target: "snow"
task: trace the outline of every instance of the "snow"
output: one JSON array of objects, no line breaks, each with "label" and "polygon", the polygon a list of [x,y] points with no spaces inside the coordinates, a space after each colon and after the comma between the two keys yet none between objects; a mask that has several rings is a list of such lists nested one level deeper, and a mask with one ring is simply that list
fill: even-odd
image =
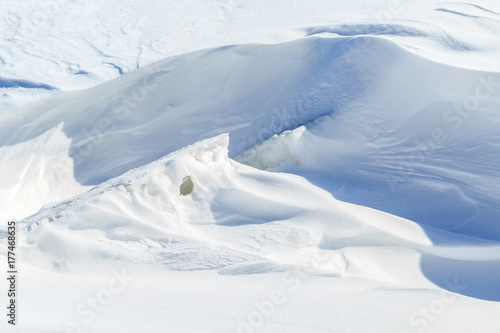
[{"label": "snow", "polygon": [[[499,44],[500,6],[492,1],[461,2],[351,1],[192,1],[113,2],[52,0],[38,3],[7,1],[2,4],[0,70],[0,221],[18,221],[19,264],[18,327],[2,324],[2,332],[141,332],[494,332],[500,307],[500,248],[499,205],[500,89]],[[0,224],[0,254],[6,262],[7,224]],[[8,288],[3,277],[0,290]]]},{"label": "snow", "polygon": [[[148,319],[148,326],[159,331],[163,329],[184,330],[189,317],[183,307],[195,309],[212,297],[223,309],[231,298],[201,290],[194,293],[192,283],[201,278],[211,281],[215,286],[226,281],[227,277],[264,276],[264,282],[248,281],[250,291],[244,291],[249,300],[267,301],[262,292],[272,293],[279,285],[281,293],[307,303],[327,284],[328,296],[310,309],[319,309],[345,293],[355,295],[362,290],[406,290],[421,288],[427,294],[440,295],[439,288],[430,281],[440,279],[443,288],[480,298],[497,300],[500,295],[490,293],[497,283],[498,273],[492,268],[500,262],[499,246],[476,239],[461,238],[443,231],[423,228],[412,222],[378,211],[338,201],[327,192],[292,174],[279,174],[262,171],[237,163],[227,157],[228,137],[224,135],[203,141],[108,181],[83,194],[44,209],[34,215],[19,221],[21,229],[27,228],[22,240],[21,255],[28,271],[35,268],[50,275],[48,280],[66,280],[71,276],[88,288],[88,278],[105,287],[106,280],[125,270],[133,277],[128,295],[133,295],[147,303],[147,307],[157,308],[143,294],[153,292],[165,276],[167,281],[183,272],[194,272],[188,279],[192,282],[180,288],[185,291],[173,299],[190,299],[190,303],[174,308],[152,296],[171,316],[184,318],[177,322],[163,316]],[[238,316],[245,316],[249,304],[243,303],[221,315],[201,308],[194,313],[216,330],[243,327]],[[87,310],[77,307],[76,324],[92,331],[106,331],[108,326],[94,323],[89,312],[98,312],[89,305]],[[285,314],[270,318],[268,331],[288,331],[282,320],[293,326],[285,307]],[[179,195],[179,186],[187,174],[192,180],[195,189],[187,196]],[[310,325],[313,330],[337,325],[329,320],[320,324],[299,320],[294,329]],[[447,294],[446,299],[464,300],[464,306],[482,306],[482,301],[467,300],[462,296]],[[58,325],[74,321],[75,313],[67,310],[56,321]],[[107,292],[88,291],[107,306]],[[134,330],[125,322],[113,323],[114,329],[129,331]],[[402,302],[405,292],[388,297],[391,302]],[[361,322],[359,328],[364,331],[375,331],[368,322]],[[441,246],[432,242],[428,234],[441,239]],[[193,331],[204,330],[199,322],[194,324]],[[26,297],[22,300],[30,306],[34,299]],[[49,316],[54,309],[49,305],[44,311]],[[464,263],[477,269],[471,271],[463,267]],[[135,291],[135,283],[147,288]],[[477,284],[476,273],[482,277],[481,285]],[[233,288],[240,291],[242,282],[238,282]],[[461,271],[458,277],[448,273]],[[498,311],[496,305],[486,311]],[[285,299],[278,297],[277,306]],[[53,329],[54,321],[46,326]],[[219,287],[227,293],[226,285]]]},{"label": "snow", "polygon": [[[415,51],[443,62],[479,70],[500,70],[499,63],[493,60],[500,49],[500,42],[494,37],[499,28],[500,7],[492,0],[482,0],[472,3],[423,0],[416,3],[401,0],[353,1],[343,0],[339,1],[315,0],[313,4],[305,0],[295,0],[291,2],[256,0],[252,1],[232,0],[188,0],[181,2],[156,0],[147,2],[128,1],[102,3],[96,0],[48,0],[40,2],[3,1],[0,11],[3,18],[0,22],[3,46],[0,50],[0,94],[2,100],[0,112],[9,112],[15,108],[57,92],[90,87],[117,77],[121,74],[171,56],[207,48],[244,43],[277,43],[300,38],[314,31],[325,30],[344,35],[376,35],[389,36]],[[17,89],[4,84],[5,80],[20,82]],[[38,85],[48,88],[33,88]]]}]

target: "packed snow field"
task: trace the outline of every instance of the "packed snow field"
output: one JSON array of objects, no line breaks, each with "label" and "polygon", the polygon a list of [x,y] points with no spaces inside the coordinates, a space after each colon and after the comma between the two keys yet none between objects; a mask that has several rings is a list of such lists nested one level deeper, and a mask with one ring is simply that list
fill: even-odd
[{"label": "packed snow field", "polygon": [[[19,265],[16,327],[2,321],[3,332],[497,332],[500,309],[500,86],[500,5],[492,1],[463,2],[355,1],[189,1],[113,2],[52,0],[38,2],[5,1],[1,6],[0,91],[0,221],[0,249],[6,268],[8,243],[7,221],[16,221]],[[1,294],[7,294],[7,279],[1,278]]]}]

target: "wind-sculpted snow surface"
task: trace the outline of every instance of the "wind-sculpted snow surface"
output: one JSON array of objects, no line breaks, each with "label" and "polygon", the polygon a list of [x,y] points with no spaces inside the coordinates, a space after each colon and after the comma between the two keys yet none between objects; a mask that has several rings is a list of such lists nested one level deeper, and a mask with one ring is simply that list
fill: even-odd
[{"label": "wind-sculpted snow surface", "polygon": [[344,103],[340,111],[317,119],[303,128],[295,129],[294,134],[272,139],[238,156],[238,161],[266,169],[278,166],[266,161],[277,156],[273,151],[277,149],[289,157],[281,157],[281,165],[276,170],[301,174],[314,183],[328,189],[336,198],[386,211],[421,223],[456,232],[489,239],[500,240],[499,208],[500,174],[497,167],[500,163],[500,121],[500,75],[495,73],[473,72],[436,64],[414,57],[406,57],[393,63],[378,79],[377,86],[366,90],[362,100],[354,100]]},{"label": "wind-sculpted snow surface", "polygon": [[[48,52],[37,71],[28,63],[45,49],[29,47],[25,16],[8,4],[7,41],[19,41],[18,49],[0,49],[2,112],[23,102],[49,97],[0,115],[0,220],[17,220],[19,227],[19,249],[22,289],[19,295],[20,331],[63,332],[391,332],[491,332],[497,323],[499,307],[500,217],[500,68],[498,62],[498,10],[483,3],[432,3],[433,18],[425,23],[408,14],[396,15],[405,5],[377,7],[374,18],[335,22],[319,8],[335,8],[325,3],[313,10],[308,0],[294,3],[323,19],[300,19],[302,29],[288,16],[275,18],[283,31],[261,43],[245,44],[230,34],[217,35],[218,28],[248,29],[236,24],[238,16],[254,7],[239,1],[169,4],[207,15],[210,19],[187,20],[176,32],[158,40],[153,22],[137,14],[127,27],[120,20],[135,8],[131,3],[110,20],[99,40],[69,25],[69,33],[79,37],[58,56]],[[43,25],[50,34],[34,33],[54,45],[64,44],[61,16],[64,12],[77,23],[82,3],[56,1]],[[183,53],[143,66],[162,57],[169,36],[195,37],[193,42],[179,43],[168,55]],[[126,53],[114,44],[116,30],[129,36]],[[7,232],[0,226],[0,249],[6,250]],[[115,4],[99,4],[103,18]],[[191,52],[195,45],[226,45]],[[268,16],[284,5],[272,2]],[[206,34],[196,34],[198,24],[207,29]],[[141,31],[151,31],[151,36],[141,38]],[[63,91],[87,85],[85,90]]]},{"label": "wind-sculpted snow surface", "polygon": [[115,78],[122,74],[170,56],[218,46],[247,43],[278,43],[304,37],[319,26],[336,31],[343,36],[366,35],[384,35],[428,57],[463,67],[484,70],[500,70],[498,62],[492,61],[500,50],[500,40],[494,37],[500,28],[500,8],[497,1],[487,0],[469,2],[438,2],[431,0],[421,0],[417,2],[397,0],[374,0],[369,2],[361,0],[316,1],[313,5],[309,0],[294,0],[291,6],[289,2],[260,0],[199,0],[143,2],[124,0],[120,2],[104,2],[97,0],[46,0],[42,1],[3,1],[0,11],[0,40],[0,76],[42,83],[58,89],[51,90],[0,87],[0,112],[9,112],[18,107],[56,92],[87,88]]},{"label": "wind-sculpted snow surface", "polygon": [[[2,116],[2,152],[4,165],[28,165],[1,176],[6,200],[2,200],[2,213],[19,218],[49,202],[61,200],[137,166],[145,164],[194,141],[229,131],[232,139],[228,153],[233,156],[275,134],[312,122],[301,144],[300,159],[311,161],[302,167],[318,185],[328,179],[331,192],[339,198],[390,212],[425,224],[481,237],[499,239],[498,208],[499,178],[497,168],[500,91],[500,77],[495,73],[471,71],[433,62],[415,55],[386,39],[375,37],[311,37],[277,45],[253,45],[233,46],[197,52],[169,59],[130,73],[103,85],[83,91],[63,93]],[[49,188],[43,185],[48,177],[56,179]],[[57,133],[68,139],[49,141]],[[39,150],[40,140],[52,142]],[[53,176],[55,164],[57,177]]]},{"label": "wind-sculpted snow surface", "polygon": [[[86,186],[95,185],[130,169],[147,163],[197,140],[226,132],[232,136],[230,155],[235,154],[277,133],[294,128],[323,115],[338,111],[344,103],[360,100],[380,70],[379,60],[392,52],[405,54],[403,50],[385,40],[378,40],[370,47],[366,64],[373,63],[373,70],[365,71],[366,67],[348,66],[360,50],[356,46],[356,39],[343,37],[335,38],[311,37],[288,43],[276,45],[244,45],[201,51],[172,58],[130,73],[98,87],[82,91],[63,93],[4,115],[0,124],[4,136],[0,138],[4,156],[13,155],[13,151],[31,152],[19,157],[19,165],[29,165],[27,170],[18,169],[18,175],[23,172],[30,174],[30,168],[50,172],[46,157],[62,151],[68,152],[68,158],[57,160],[58,165],[65,165],[74,174],[66,173],[65,184],[76,183]],[[72,144],[62,141],[46,147],[39,153],[34,147],[44,132],[59,128]],[[37,179],[28,184],[36,189],[28,194],[30,204],[23,207],[32,213],[43,204],[48,192],[38,191]],[[8,208],[17,206],[15,200],[1,209],[13,218],[24,215]],[[16,178],[15,173],[4,176],[9,185]],[[58,192],[62,195],[57,201],[75,193]]]},{"label": "wind-sculpted snow surface", "polygon": [[[230,160],[227,155],[228,136],[221,136],[200,142],[110,180],[81,195],[42,210],[34,215],[19,221],[22,243],[21,254],[26,270],[33,269],[75,277],[98,276],[119,262],[129,268],[129,274],[153,270],[201,274],[205,271],[216,271],[220,277],[206,275],[217,285],[223,277],[270,273],[285,275],[296,274],[302,279],[322,278],[323,284],[336,285],[341,280],[390,289],[415,288],[439,291],[423,274],[442,279],[443,288],[455,293],[499,301],[500,294],[494,292],[497,283],[500,245],[472,238],[463,237],[431,228],[423,228],[412,222],[378,211],[338,201],[327,192],[294,175],[261,171]],[[193,181],[193,191],[187,195],[180,195],[179,188],[186,175]],[[63,310],[56,322],[60,325],[71,318],[71,311]],[[458,298],[467,305],[481,306],[460,296],[449,294],[448,299]],[[241,308],[237,307],[228,312],[236,317]],[[433,245],[430,236],[440,240],[440,246]],[[481,284],[474,279],[482,275]],[[475,268],[468,272],[463,266]]]}]

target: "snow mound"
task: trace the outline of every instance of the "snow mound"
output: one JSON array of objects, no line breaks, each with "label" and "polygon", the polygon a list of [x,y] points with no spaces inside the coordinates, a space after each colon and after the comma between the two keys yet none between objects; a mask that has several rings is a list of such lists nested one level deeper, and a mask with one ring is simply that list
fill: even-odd
[{"label": "snow mound", "polygon": [[[500,296],[499,155],[500,53],[500,7],[493,1],[436,3],[432,0],[414,2],[345,0],[284,2],[219,0],[109,3],[53,0],[45,3],[7,1],[1,6],[0,35],[0,220],[18,219],[19,330],[25,332],[310,332],[490,332],[497,324]],[[8,233],[0,226],[0,252],[7,253]],[[0,279],[0,290],[7,290],[7,280]]]},{"label": "snow mound", "polygon": [[[69,273],[84,267],[87,272],[90,261],[98,265],[98,258],[111,258],[126,261],[154,262],[176,269],[223,269],[224,275],[234,270],[226,267],[242,263],[252,268],[255,262],[268,262],[267,267],[297,264],[300,257],[290,256],[289,251],[306,252],[321,246],[328,249],[329,239],[363,234],[361,230],[367,228],[387,239],[399,239],[424,246],[430,244],[424,233],[414,223],[393,217],[395,222],[382,224],[359,218],[357,212],[347,204],[339,203],[327,193],[296,176],[259,171],[234,162],[227,157],[228,136],[222,135],[180,150],[149,164],[107,181],[80,195],[45,208],[36,214],[19,221],[26,233],[26,246],[23,257],[32,265]],[[183,195],[178,191],[187,177],[193,182],[193,192]],[[255,269],[262,271],[260,263]]]},{"label": "snow mound", "polygon": [[[372,209],[338,201],[327,192],[296,175],[262,171],[236,162],[228,158],[228,135],[224,134],[192,145],[105,182],[82,194],[42,209],[36,214],[19,221],[19,256],[23,259],[21,267],[30,297],[21,300],[30,313],[45,295],[44,289],[78,287],[73,298],[60,297],[65,306],[55,303],[37,312],[45,327],[74,323],[75,314],[71,309],[84,309],[79,297],[88,300],[90,295],[102,296],[108,289],[96,291],[94,285],[122,281],[126,287],[125,299],[148,296],[147,312],[166,308],[165,297],[176,290],[197,300],[237,291],[252,276],[259,274],[259,286],[272,289],[274,285],[291,289],[287,293],[306,302],[309,298],[297,289],[303,285],[330,297],[358,297],[360,287],[363,295],[398,303],[410,297],[424,303],[441,295],[460,301],[452,312],[479,311],[488,319],[497,308],[476,299],[468,299],[454,293],[495,301],[500,299],[495,287],[498,280],[499,244],[420,226],[410,221]],[[245,324],[237,317],[248,311],[240,304],[227,311],[228,321],[233,329]],[[85,321],[81,311],[77,310],[77,324],[101,333],[109,323]],[[180,304],[170,311],[186,317],[186,309]],[[46,323],[45,315],[57,309],[58,318]],[[192,191],[180,192],[188,177],[192,181]],[[127,321],[113,324],[130,331]],[[6,248],[6,233],[0,239],[0,248]],[[256,297],[254,292],[244,293],[245,300]],[[311,307],[318,310],[328,303],[319,302]],[[186,326],[184,319],[177,324],[168,320],[168,325]],[[153,326],[159,324],[157,316],[148,322]],[[154,285],[153,289],[143,287],[147,281]],[[160,281],[169,281],[166,289]],[[420,291],[418,297],[413,294],[416,288]],[[412,315],[410,306],[404,310]],[[29,323],[22,323],[23,327],[31,327]],[[187,276],[189,283],[181,283]],[[158,300],[159,289],[163,297]],[[289,316],[294,311],[282,313]]]},{"label": "snow mound", "polygon": [[[314,275],[373,280],[393,285],[435,288],[431,282],[438,276],[444,281],[457,272],[457,262],[466,261],[473,265],[485,262],[483,269],[496,276],[490,265],[500,261],[497,244],[456,235],[431,228],[422,228],[413,222],[371,209],[338,201],[327,192],[294,175],[260,171],[228,159],[228,135],[223,135],[194,144],[104,183],[78,196],[43,209],[36,214],[19,221],[24,230],[23,263],[37,269],[74,275],[95,274],[117,261],[130,264],[146,264],[177,271],[217,270],[223,276],[283,271],[298,266]],[[469,287],[469,292],[478,297],[484,297],[485,286],[491,286],[493,279],[489,279],[480,286]],[[420,258],[431,265],[448,264],[448,271],[433,267],[428,274]],[[192,181],[192,191],[183,195],[180,191],[187,177]],[[312,256],[328,258],[312,265],[305,259]],[[467,271],[460,273],[462,280],[474,282]],[[435,245],[430,237],[440,240]],[[500,295],[490,294],[495,299]]]},{"label": "snow mound", "polygon": [[[97,0],[79,1],[54,0],[49,3],[21,3],[7,0],[0,9],[0,28],[3,48],[0,52],[0,66],[3,76],[47,84],[63,91],[87,88],[115,78],[125,73],[167,57],[207,48],[246,43],[261,43],[274,44],[304,37],[321,25],[343,36],[366,35],[385,36],[430,58],[459,66],[480,70],[500,71],[495,55],[500,51],[500,44],[495,36],[500,26],[500,7],[496,1],[437,3],[433,0],[413,2],[379,0],[368,3],[359,0],[317,1],[312,6],[308,0],[295,0],[293,6],[279,2],[272,3],[262,0],[244,4],[233,0],[207,0],[203,1],[140,3],[128,0],[120,3],[103,3]],[[0,111],[11,111],[18,107],[56,92],[52,90],[0,87]]]},{"label": "snow mound", "polygon": [[431,226],[477,237],[500,240],[497,198],[500,175],[495,167],[500,144],[497,134],[499,125],[497,112],[500,101],[500,78],[497,73],[480,72],[458,68],[428,60],[385,38],[372,36],[342,37],[325,28],[319,28],[309,37],[274,45],[239,45],[200,51],[171,58],[126,74],[97,88],[61,94],[1,116],[0,166],[13,171],[0,175],[0,208],[4,218],[21,218],[35,212],[43,205],[66,199],[131,169],[153,161],[190,143],[223,133],[230,133],[229,156],[235,156],[273,136],[305,125],[306,130],[301,134],[295,130],[287,140],[274,140],[264,148],[253,152],[253,165],[261,168],[276,167],[292,156],[292,165],[300,164],[301,168],[285,170],[305,175],[311,182],[325,186],[337,198],[389,212]]}]

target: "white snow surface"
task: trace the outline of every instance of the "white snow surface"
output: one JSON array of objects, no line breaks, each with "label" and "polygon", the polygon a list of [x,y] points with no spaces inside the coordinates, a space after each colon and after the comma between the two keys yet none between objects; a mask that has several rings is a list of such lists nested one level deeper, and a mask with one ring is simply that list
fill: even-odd
[{"label": "white snow surface", "polygon": [[[187,1],[113,2],[52,0],[43,2],[5,1],[1,5],[0,94],[0,221],[17,220],[19,270],[18,327],[0,323],[5,332],[497,332],[500,309],[500,170],[500,7],[497,2],[373,1]],[[0,223],[0,256],[7,262],[7,226]],[[187,196],[179,188],[188,175],[194,186]],[[0,290],[7,290],[7,281],[1,278]]]},{"label": "white snow surface", "polygon": [[500,71],[500,64],[493,60],[500,50],[499,38],[490,38],[499,30],[500,6],[493,0],[479,0],[472,2],[439,2],[432,0],[407,1],[403,0],[377,0],[373,1],[353,0],[295,0],[291,1],[241,0],[187,0],[183,1],[161,0],[142,1],[56,0],[25,1],[3,0],[0,11],[3,20],[0,20],[0,112],[8,112],[17,107],[58,92],[85,88],[107,81],[124,73],[170,56],[212,47],[246,43],[261,43],[272,44],[300,38],[313,32],[333,33],[347,36],[358,35],[371,35],[386,36],[425,56],[451,64],[474,69]]}]

